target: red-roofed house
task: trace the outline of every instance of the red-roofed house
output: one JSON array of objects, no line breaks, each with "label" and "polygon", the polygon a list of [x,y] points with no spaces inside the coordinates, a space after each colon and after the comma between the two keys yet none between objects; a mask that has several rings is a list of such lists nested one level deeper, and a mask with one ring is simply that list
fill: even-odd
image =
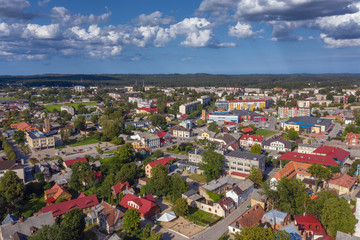
[{"label": "red-roofed house", "polygon": [[250,147],[255,144],[259,144],[261,147],[264,140],[265,139],[261,136],[257,136],[244,134],[244,135],[241,136],[240,140],[240,144],[241,146],[245,146]]},{"label": "red-roofed house", "polygon": [[254,131],[252,127],[246,127],[241,130],[244,134],[252,134]]},{"label": "red-roofed house", "polygon": [[70,160],[64,161],[63,163],[66,169],[67,168],[71,166],[77,162],[88,162],[86,158],[84,157],[80,158],[78,158]]},{"label": "red-roofed house", "polygon": [[317,154],[331,157],[341,165],[345,160],[349,158],[350,153],[349,152],[342,149],[343,148],[328,146],[321,146],[311,153],[313,154]]},{"label": "red-roofed house", "polygon": [[151,169],[158,165],[166,165],[166,166],[170,165],[170,161],[174,160],[176,158],[170,157],[164,157],[162,158],[161,158],[155,161],[148,163],[145,167],[145,173],[148,178],[151,178]]},{"label": "red-roofed house", "polygon": [[356,146],[360,144],[360,134],[356,134],[356,133],[351,132],[346,135],[346,140],[345,140],[348,145],[351,145]]},{"label": "red-roofed house", "polygon": [[99,214],[99,226],[100,230],[104,230],[109,234],[120,229],[122,225],[122,221],[124,214],[124,213],[120,211],[120,210],[106,202],[101,202],[100,204],[102,208],[103,208]]},{"label": "red-roofed house", "polygon": [[49,206],[52,203],[56,202],[57,199],[61,199],[66,200],[66,201],[71,200],[72,196],[68,191],[61,187],[57,184],[55,184],[52,188],[44,191],[44,195],[45,201]]},{"label": "red-roofed house", "polygon": [[160,208],[155,202],[155,200],[151,194],[141,198],[132,194],[128,194],[124,196],[124,198],[120,201],[119,205],[126,209],[135,209],[139,212],[141,217],[149,219],[150,218],[159,213],[160,213]]},{"label": "red-roofed house", "polygon": [[10,125],[11,128],[14,128],[20,130],[24,132],[31,131],[39,131],[39,129],[32,125],[28,123],[24,122],[19,122],[21,123],[15,123]]},{"label": "red-roofed house", "polygon": [[157,111],[157,109],[156,108],[152,108],[143,107],[136,109],[136,113],[138,114],[142,114],[153,113],[151,112],[156,113]]},{"label": "red-roofed house", "polygon": [[160,138],[160,143],[163,145],[167,143],[173,142],[172,141],[172,139],[170,134],[171,133],[167,132],[160,131],[155,134]]},{"label": "red-roofed house", "polygon": [[356,178],[354,177],[352,177],[347,174],[343,174],[339,173],[341,174],[333,174],[331,179],[329,181],[329,189],[335,189],[338,193],[340,195],[345,194],[349,195],[351,192],[355,184],[356,180]]},{"label": "red-roofed house", "polygon": [[314,239],[325,236],[327,235],[325,230],[321,224],[317,217],[309,214],[307,214],[303,216],[294,217],[295,219],[295,223],[298,227],[300,231],[303,231],[307,233],[312,233],[310,234],[314,236]]},{"label": "red-roofed house", "polygon": [[95,194],[88,196],[83,195],[85,194],[81,194],[78,198],[64,202],[59,203],[48,206],[43,207],[41,211],[42,213],[51,212],[52,212],[53,216],[55,217],[60,216],[64,214],[73,209],[79,209],[83,210],[84,213],[90,211],[90,208],[99,204],[96,194]]},{"label": "red-roofed house", "polygon": [[130,185],[128,181],[127,181],[123,183],[120,182],[112,186],[111,189],[113,197],[113,198],[117,198],[121,192],[124,195],[130,193],[134,194],[134,190],[130,187]]}]

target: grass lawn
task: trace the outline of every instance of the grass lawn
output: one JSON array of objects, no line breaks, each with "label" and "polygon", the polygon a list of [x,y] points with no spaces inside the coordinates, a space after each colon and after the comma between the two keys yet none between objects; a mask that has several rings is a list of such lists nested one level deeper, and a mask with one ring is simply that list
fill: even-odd
[{"label": "grass lawn", "polygon": [[96,139],[92,138],[78,138],[80,139],[72,140],[71,139],[69,146],[71,147],[75,147],[79,146],[92,144],[97,143],[101,142],[100,141]]},{"label": "grass lawn", "polygon": [[117,151],[117,149],[112,149],[114,150],[110,150],[103,153],[105,154],[109,154],[114,153],[114,155]]},{"label": "grass lawn", "polygon": [[42,207],[46,206],[46,204],[43,196],[42,196],[34,199],[31,199],[26,205],[25,203],[25,207],[27,210],[26,212],[22,213],[22,216],[25,218],[27,218],[33,215],[33,213],[39,212],[40,211]]},{"label": "grass lawn", "polygon": [[113,158],[111,157],[106,157],[102,159],[99,161],[103,164],[108,162]]},{"label": "grass lawn", "polygon": [[201,174],[194,174],[194,173],[190,175],[189,178],[195,181],[202,183],[207,183],[206,178],[206,176]]},{"label": "grass lawn", "polygon": [[78,106],[81,105],[87,106],[94,105],[97,103],[95,102],[86,102],[82,103],[78,103],[62,104],[58,104],[44,105],[43,107],[49,111],[53,112],[56,108],[59,112],[62,105],[63,106],[64,105],[74,107],[77,111]]},{"label": "grass lawn", "polygon": [[262,136],[266,138],[271,136],[277,133],[278,132],[270,130],[264,129],[259,129],[257,130],[256,130],[254,135],[257,135]]},{"label": "grass lawn", "polygon": [[11,97],[0,97],[0,100],[13,100],[17,98]]},{"label": "grass lawn", "polygon": [[195,208],[189,207],[189,212],[190,212],[187,218],[191,221],[198,225],[205,226],[212,223],[220,218],[219,216],[203,211]]}]

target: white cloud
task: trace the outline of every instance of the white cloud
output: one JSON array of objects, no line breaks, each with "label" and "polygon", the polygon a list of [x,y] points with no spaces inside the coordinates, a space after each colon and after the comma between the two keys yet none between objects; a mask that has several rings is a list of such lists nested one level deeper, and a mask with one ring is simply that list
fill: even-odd
[{"label": "white cloud", "polygon": [[27,9],[31,7],[29,1],[25,0],[0,0],[0,18],[4,18],[23,19],[29,19],[34,18],[37,14],[29,12],[26,12]]},{"label": "white cloud", "polygon": [[255,32],[253,32],[252,27],[250,24],[240,22],[236,22],[238,23],[234,26],[230,26],[228,32],[229,36],[232,36],[240,39],[247,38],[252,38],[255,34]]},{"label": "white cloud", "polygon": [[32,37],[40,39],[52,39],[57,37],[59,32],[59,24],[42,25],[34,24],[27,24],[26,28],[22,35],[23,38],[27,38]]},{"label": "white cloud", "polygon": [[10,29],[7,23],[3,22],[4,23],[0,23],[0,37],[7,36],[11,35],[10,34]]},{"label": "white cloud", "polygon": [[38,5],[40,6],[44,6],[52,0],[41,0],[43,1],[38,1]]},{"label": "white cloud", "polygon": [[321,34],[320,37],[324,42],[327,45],[324,47],[331,48],[338,48],[355,47],[360,47],[360,38],[354,39],[336,39],[329,37],[325,34]]},{"label": "white cloud", "polygon": [[137,18],[134,21],[137,25],[142,26],[160,26],[172,24],[175,22],[175,18],[170,16],[167,16],[163,17],[161,12],[160,11],[156,11],[148,15],[144,14],[142,14]]}]

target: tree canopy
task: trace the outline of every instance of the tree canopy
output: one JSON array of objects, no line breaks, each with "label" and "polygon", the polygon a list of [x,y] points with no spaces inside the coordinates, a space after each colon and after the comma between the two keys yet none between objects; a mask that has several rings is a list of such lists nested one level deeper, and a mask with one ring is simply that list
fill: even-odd
[{"label": "tree canopy", "polygon": [[260,145],[258,144],[254,144],[253,146],[252,144],[250,151],[248,152],[258,154],[262,154],[262,149]]},{"label": "tree canopy", "polygon": [[20,198],[21,200],[24,196],[24,193],[25,187],[23,182],[17,175],[14,171],[7,171],[0,180],[0,192],[6,199],[9,203],[14,203],[15,200]]},{"label": "tree canopy", "polygon": [[123,227],[126,231],[131,232],[139,229],[140,227],[140,214],[137,210],[133,209],[129,209],[125,212],[123,220]]},{"label": "tree canopy", "polygon": [[316,190],[318,187],[318,185],[321,180],[327,180],[331,177],[331,173],[329,169],[325,167],[318,164],[313,164],[315,165],[311,165],[308,169],[308,171],[315,179]]},{"label": "tree canopy", "polygon": [[222,155],[211,150],[208,150],[202,153],[202,164],[201,162],[200,167],[203,171],[204,169],[204,174],[207,178],[207,182],[215,179],[223,173],[224,162],[223,161],[223,157]]},{"label": "tree canopy", "polygon": [[249,175],[249,179],[253,181],[256,184],[260,186],[262,183],[263,177],[261,169],[258,167],[253,167],[255,166],[251,167]]}]

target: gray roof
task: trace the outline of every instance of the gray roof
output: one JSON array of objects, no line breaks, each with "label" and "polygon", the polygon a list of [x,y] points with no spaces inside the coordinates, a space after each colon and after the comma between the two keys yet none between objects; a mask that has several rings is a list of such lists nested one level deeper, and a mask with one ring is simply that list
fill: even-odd
[{"label": "gray roof", "polygon": [[0,234],[2,235],[2,239],[12,239],[15,233],[19,233],[28,236],[32,235],[31,234],[31,228],[34,227],[38,229],[45,225],[53,225],[55,222],[53,217],[52,212],[48,212],[42,214],[25,219],[23,223],[19,222],[13,225],[9,224],[4,225],[0,226]]},{"label": "gray roof", "polygon": [[337,230],[336,240],[360,240],[360,237],[352,236],[342,232],[338,231]]},{"label": "gray roof", "polygon": [[212,192],[213,191],[227,184],[232,185],[232,184],[236,184],[236,185],[242,180],[234,178],[233,178],[227,175],[227,176],[212,181],[207,184],[202,186],[205,189]]},{"label": "gray roof", "polygon": [[264,155],[251,153],[239,150],[235,151],[231,151],[225,155],[225,157],[229,156],[230,157],[242,158],[252,160],[265,160],[265,156]]},{"label": "gray roof", "polygon": [[254,186],[254,182],[247,178],[246,179],[241,181],[236,185],[243,191],[245,191],[253,186]]},{"label": "gray roof", "polygon": [[[196,154],[199,155],[200,155],[207,150],[200,148],[198,148],[196,149],[197,153]],[[191,154],[195,154],[195,153],[195,149],[192,150],[187,153]]]},{"label": "gray roof", "polygon": [[288,214],[274,209],[273,209],[266,213],[265,213],[262,219],[262,221],[264,221],[270,223],[272,225],[280,224],[280,223],[285,221],[285,219]]},{"label": "gray roof", "polygon": [[2,161],[0,157],[0,170],[12,170],[19,169],[23,168],[23,165],[16,163],[16,160],[5,160],[4,158]]},{"label": "gray roof", "polygon": [[279,230],[282,230],[290,234],[291,240],[302,240],[302,238],[298,231],[296,230],[295,226],[291,224],[292,225],[289,225]]},{"label": "gray roof", "polygon": [[271,143],[277,141],[283,143],[287,149],[288,148],[291,149],[292,147],[292,142],[288,141],[283,139],[278,136],[274,136],[276,137],[272,137],[264,141],[263,144],[265,146],[270,146]]},{"label": "gray roof", "polygon": [[107,240],[121,240],[121,238],[115,233]]},{"label": "gray roof", "polygon": [[18,222],[19,219],[11,214],[7,214],[7,215],[3,221],[2,221],[1,225],[3,225],[10,224],[11,222],[15,223]]},{"label": "gray roof", "polygon": [[198,192],[193,189],[188,190],[187,192],[183,193],[184,196],[189,197],[197,193]]}]

